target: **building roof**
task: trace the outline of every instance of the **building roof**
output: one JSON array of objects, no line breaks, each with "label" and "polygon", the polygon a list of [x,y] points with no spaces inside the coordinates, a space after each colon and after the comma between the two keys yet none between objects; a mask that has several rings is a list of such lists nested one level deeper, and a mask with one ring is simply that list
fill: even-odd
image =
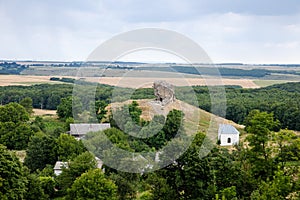
[{"label": "building roof", "polygon": [[70,124],[70,134],[73,135],[84,135],[88,133],[89,132],[95,132],[104,130],[110,128],[110,124],[108,123],[90,124],[85,124],[81,123],[83,124]]},{"label": "building roof", "polygon": [[55,164],[54,168],[52,169],[56,170],[60,170],[64,167],[67,168],[68,166],[68,162],[65,162],[57,161]]},{"label": "building roof", "polygon": [[239,134],[239,132],[234,126],[227,124],[220,124],[219,127],[219,134]]}]

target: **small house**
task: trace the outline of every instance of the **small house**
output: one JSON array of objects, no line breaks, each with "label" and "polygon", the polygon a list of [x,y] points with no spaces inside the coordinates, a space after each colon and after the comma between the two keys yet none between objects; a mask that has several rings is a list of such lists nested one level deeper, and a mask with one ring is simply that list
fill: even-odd
[{"label": "small house", "polygon": [[68,168],[68,162],[64,162],[58,161],[55,163],[54,169],[53,167],[54,171],[54,173],[57,177],[58,176],[62,173],[62,169],[64,168]]},{"label": "small house", "polygon": [[221,146],[225,146],[234,145],[239,143],[239,134],[240,134],[238,130],[233,126],[228,124],[221,124],[219,125],[218,134],[218,141],[219,141]]},{"label": "small house", "polygon": [[104,123],[92,124],[82,123],[80,124],[70,124],[70,135],[72,135],[76,138],[80,139],[86,135],[87,133],[92,132],[102,131],[111,127],[110,124],[111,123]]}]

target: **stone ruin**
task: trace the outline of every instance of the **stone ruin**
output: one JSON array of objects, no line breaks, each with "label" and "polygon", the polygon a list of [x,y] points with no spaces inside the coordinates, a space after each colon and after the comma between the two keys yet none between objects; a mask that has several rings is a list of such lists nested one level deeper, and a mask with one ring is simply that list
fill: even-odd
[{"label": "stone ruin", "polygon": [[155,81],[153,85],[154,90],[154,94],[156,97],[156,99],[155,100],[161,104],[163,106],[167,105],[168,104],[175,101],[175,95],[174,86],[169,83],[168,83],[165,81]]}]

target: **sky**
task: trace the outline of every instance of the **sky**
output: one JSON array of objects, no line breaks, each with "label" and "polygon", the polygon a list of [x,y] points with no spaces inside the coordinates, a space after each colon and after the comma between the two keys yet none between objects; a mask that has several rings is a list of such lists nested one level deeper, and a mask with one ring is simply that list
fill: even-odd
[{"label": "sky", "polygon": [[[0,60],[48,60],[71,61],[84,61],[97,46],[116,35],[139,28],[160,28],[175,31],[186,36],[200,45],[209,56],[214,63],[232,62],[253,63],[259,63],[263,64],[274,63],[289,64],[300,63],[300,1],[296,0],[206,0],[162,0],[158,1],[140,0],[64,0],[41,1],[37,0],[0,0]],[[167,62],[180,62],[178,58],[159,52],[155,53],[140,52],[120,58],[119,60],[152,62],[156,61]]]}]

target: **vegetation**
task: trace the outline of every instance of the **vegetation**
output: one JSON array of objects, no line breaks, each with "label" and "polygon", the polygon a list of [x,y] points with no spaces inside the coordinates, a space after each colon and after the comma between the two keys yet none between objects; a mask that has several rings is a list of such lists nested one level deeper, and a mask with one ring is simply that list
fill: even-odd
[{"label": "vegetation", "polygon": [[19,64],[15,63],[17,62],[1,62],[0,65],[0,74],[19,74],[24,70],[28,68],[28,66],[23,65]]},{"label": "vegetation", "polygon": [[[24,87],[0,87],[1,99],[4,105],[0,105],[0,199],[165,199],[223,199],[267,199],[300,199],[300,169],[299,165],[300,153],[300,139],[298,134],[290,129],[299,130],[299,83],[290,83],[259,89],[249,90],[233,87],[225,87],[227,98],[227,117],[246,126],[239,145],[229,148],[220,147],[207,139],[205,133],[197,132],[189,136],[185,132],[185,124],[183,112],[179,110],[171,110],[166,116],[156,115],[149,122],[141,118],[142,111],[136,101],[123,106],[111,113],[107,120],[111,123],[112,128],[97,132],[87,134],[85,140],[78,140],[67,134],[69,124],[74,122],[72,111],[77,109],[78,113],[91,102],[78,95],[83,103],[76,108],[70,95],[72,91],[69,85],[56,85],[57,97],[49,99],[55,87],[49,85],[40,85]],[[132,155],[146,153],[159,157],[153,166],[161,164],[159,160],[171,158],[169,153],[179,151],[184,141],[194,139],[182,155],[155,171],[149,172],[144,159],[137,160],[119,157],[115,157],[113,149],[118,148]],[[95,112],[98,121],[103,121],[108,111],[104,109],[109,103],[112,90],[111,86],[99,86],[96,93],[95,107],[87,112]],[[32,109],[39,97],[47,98],[43,105],[56,105],[59,119],[47,117],[35,117],[31,115]],[[199,106],[209,111],[211,107],[208,88],[196,86],[194,90],[199,100]],[[140,89],[133,94],[133,98],[150,97],[149,89]],[[65,161],[61,174],[55,176],[53,168],[56,161]],[[189,94],[185,92],[186,87],[178,88],[177,98],[189,101]],[[27,153],[23,164],[15,154],[20,150]],[[212,147],[210,151],[202,156],[203,142]],[[122,99],[129,89],[120,89],[123,93],[117,98]],[[137,167],[139,173],[125,172]],[[99,168],[98,158],[104,161],[103,166]],[[108,165],[112,158],[115,166]],[[82,91],[90,85],[82,85]],[[169,146],[167,151],[162,147]],[[221,106],[225,102],[217,102]]]}]

